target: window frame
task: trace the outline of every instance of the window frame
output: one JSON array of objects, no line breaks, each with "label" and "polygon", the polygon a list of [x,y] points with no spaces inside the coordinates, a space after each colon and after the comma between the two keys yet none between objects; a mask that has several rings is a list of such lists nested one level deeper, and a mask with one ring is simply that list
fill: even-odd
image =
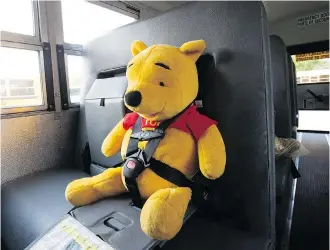
[{"label": "window frame", "polygon": [[6,31],[1,31],[1,47],[8,48],[27,50],[38,51],[39,66],[40,76],[40,81],[42,90],[42,94],[43,104],[36,106],[28,106],[20,107],[4,108],[0,107],[1,116],[5,115],[38,111],[42,111],[47,110],[48,106],[45,68],[42,41],[48,41],[47,27],[46,10],[46,5],[41,1],[37,1],[33,0],[32,3],[33,18],[34,26],[34,36],[30,35],[20,34],[12,32]]},{"label": "window frame", "polygon": [[[84,46],[80,44],[66,43],[64,40],[64,33],[62,8],[61,1],[58,1],[59,5],[57,19],[58,24],[60,28],[56,31],[58,32],[57,37],[60,44],[63,44],[64,52],[64,57],[66,76],[66,84],[68,96],[68,100],[64,100],[65,102],[67,101],[69,105],[69,109],[70,108],[80,107],[80,103],[75,102],[71,102],[70,93],[70,85],[68,77],[68,70],[67,55],[83,56],[84,52]],[[84,1],[102,7],[136,19],[139,20],[140,16],[140,10],[130,4],[118,1],[100,1],[86,0]]]},{"label": "window frame", "polygon": [[[66,92],[70,93],[70,85],[68,77],[68,70],[67,55],[84,56],[84,47],[80,44],[64,43],[63,21],[61,1],[52,1],[32,0],[33,21],[34,35],[29,35],[6,31],[1,31],[1,47],[6,47],[15,49],[32,50],[38,52],[40,76],[40,80],[42,91],[43,104],[38,106],[33,106],[6,108],[0,108],[1,117],[21,116],[24,112],[33,115],[35,111],[40,112],[40,111],[49,112],[49,111],[60,112],[64,110],[62,104],[68,103],[69,104],[67,109],[80,107],[80,103],[72,103],[68,94],[67,98],[60,93]],[[139,20],[141,11],[131,4],[118,1],[111,2],[101,1],[83,0],[85,1]],[[59,64],[58,52],[58,47],[62,47],[64,55],[64,67],[63,62]],[[66,76],[60,79],[61,74]]]},{"label": "window frame", "polygon": [[[136,19],[137,20],[139,20],[140,16],[140,10],[131,5],[130,4],[118,1],[103,1],[85,0],[85,2],[87,2],[91,4],[94,4],[99,6],[116,12]],[[59,1],[60,6],[58,15],[59,13],[58,19],[59,25],[61,28],[58,32],[57,38],[58,37],[61,44],[63,44],[64,49],[68,51],[74,51],[83,52],[84,48],[81,44],[68,43],[64,41],[63,19],[61,2]]]},{"label": "window frame", "polygon": [[139,20],[140,16],[140,10],[126,2],[118,1],[101,1],[103,0],[95,1],[91,0],[87,0],[85,1],[111,10],[136,19],[137,20]]},{"label": "window frame", "polygon": [[[329,82],[329,76],[330,75],[326,75],[306,76],[297,76],[298,71],[296,68],[296,75],[295,73],[296,79],[296,84],[299,85],[313,84],[317,84]],[[320,50],[322,51],[316,51],[303,53],[291,54],[290,57],[293,61],[293,56],[297,56],[298,55],[310,53],[322,52],[325,50]],[[326,80],[318,81],[317,80],[319,80],[324,76],[328,76],[328,78]],[[312,78],[316,78],[316,80],[316,81],[313,81]],[[306,79],[308,79],[307,81],[303,81]],[[326,49],[325,51],[327,51]],[[315,60],[314,58],[313,60]],[[329,49],[328,50],[329,52]]]},{"label": "window frame", "polygon": [[[293,45],[287,47],[287,52],[289,53],[290,57],[303,54],[310,53],[321,52],[325,51],[329,51],[329,40],[322,40],[324,41],[320,41],[309,43],[308,43]],[[306,82],[302,82],[303,75],[302,77],[301,75],[299,83],[297,78],[297,85],[315,84],[326,83],[326,81],[318,82],[312,82],[310,81]]]},{"label": "window frame", "polygon": [[311,43],[301,44],[289,46],[287,48],[288,53],[292,56],[295,55],[301,54],[318,52],[323,51],[329,51],[329,40],[323,40],[325,41],[320,41]]},{"label": "window frame", "polygon": [[1,114],[8,114],[26,112],[37,111],[46,110],[48,106],[46,88],[46,82],[45,71],[44,62],[43,49],[41,46],[29,44],[18,43],[1,41],[1,47],[8,48],[25,50],[34,51],[38,52],[39,65],[40,75],[40,80],[42,91],[43,103],[42,105],[34,106],[15,107],[7,108],[1,108]]},{"label": "window frame", "polygon": [[30,44],[41,45],[40,32],[40,21],[39,14],[40,10],[39,5],[39,1],[31,1],[32,5],[32,9],[33,17],[32,16],[33,22],[33,35],[29,35],[17,33],[9,31],[1,31],[1,41],[15,42],[19,43]]}]

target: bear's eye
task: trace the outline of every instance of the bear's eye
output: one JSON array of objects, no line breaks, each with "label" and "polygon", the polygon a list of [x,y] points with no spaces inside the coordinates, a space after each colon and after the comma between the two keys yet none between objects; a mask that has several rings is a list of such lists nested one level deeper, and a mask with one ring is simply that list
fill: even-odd
[{"label": "bear's eye", "polygon": [[170,70],[170,67],[162,63],[158,62],[154,64],[158,66],[159,66],[168,70]]},{"label": "bear's eye", "polygon": [[160,82],[159,85],[163,87],[166,85],[162,82]]},{"label": "bear's eye", "polygon": [[133,64],[132,62],[129,66],[128,64],[128,68],[132,66]]}]

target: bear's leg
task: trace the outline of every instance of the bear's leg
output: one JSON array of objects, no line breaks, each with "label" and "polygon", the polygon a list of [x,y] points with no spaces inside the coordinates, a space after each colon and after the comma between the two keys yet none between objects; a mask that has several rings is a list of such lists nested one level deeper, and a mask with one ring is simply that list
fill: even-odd
[{"label": "bear's leg", "polygon": [[183,223],[183,219],[189,202],[191,197],[192,192],[190,188],[182,187],[178,187],[176,188],[168,188],[159,190],[149,197],[142,209],[140,219],[142,230],[148,235],[152,238],[162,240],[168,240],[174,237],[178,233],[181,228]]},{"label": "bear's leg", "polygon": [[66,198],[70,203],[76,206],[80,206],[89,204],[106,197],[117,195],[123,193],[127,191],[122,181],[121,177],[122,167],[112,168],[106,170],[100,174],[95,176],[79,179],[72,182],[68,185],[65,192]]}]

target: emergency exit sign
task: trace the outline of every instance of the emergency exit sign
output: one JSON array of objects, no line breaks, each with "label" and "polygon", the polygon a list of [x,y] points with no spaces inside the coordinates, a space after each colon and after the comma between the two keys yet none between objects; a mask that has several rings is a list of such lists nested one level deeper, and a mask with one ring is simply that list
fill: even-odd
[{"label": "emergency exit sign", "polygon": [[297,21],[297,25],[300,27],[317,24],[322,23],[329,22],[329,11],[325,12],[324,12],[316,14],[306,16],[298,18]]}]

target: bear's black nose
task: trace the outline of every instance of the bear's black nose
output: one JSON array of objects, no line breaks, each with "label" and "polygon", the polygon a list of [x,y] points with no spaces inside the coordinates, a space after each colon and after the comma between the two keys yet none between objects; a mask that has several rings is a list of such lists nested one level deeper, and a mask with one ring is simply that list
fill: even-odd
[{"label": "bear's black nose", "polygon": [[125,96],[125,100],[126,104],[130,105],[128,106],[136,107],[141,103],[142,97],[140,92],[138,91],[130,91],[132,92],[128,92]]}]

